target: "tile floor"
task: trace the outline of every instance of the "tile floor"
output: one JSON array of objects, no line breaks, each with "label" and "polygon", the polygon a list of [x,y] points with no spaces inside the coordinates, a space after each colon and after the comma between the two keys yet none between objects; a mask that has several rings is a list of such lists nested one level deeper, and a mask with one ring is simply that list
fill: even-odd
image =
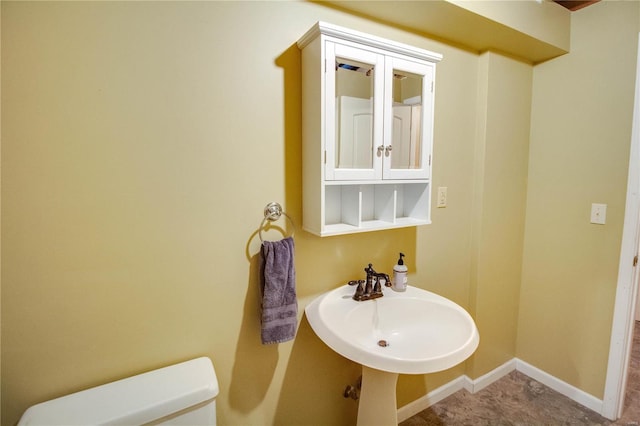
[{"label": "tile floor", "polygon": [[401,423],[400,426],[497,425],[593,425],[640,426],[640,322],[636,322],[631,363],[624,409],[622,418],[613,422],[588,409],[519,372],[515,371],[474,394],[461,390]]}]

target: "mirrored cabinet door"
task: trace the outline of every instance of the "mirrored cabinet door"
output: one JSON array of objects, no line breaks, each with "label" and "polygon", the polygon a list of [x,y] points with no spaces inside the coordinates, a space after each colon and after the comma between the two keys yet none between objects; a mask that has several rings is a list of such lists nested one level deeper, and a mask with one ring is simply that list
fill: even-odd
[{"label": "mirrored cabinet door", "polygon": [[431,223],[431,164],[435,66],[442,58],[441,54],[319,21],[297,42],[302,52],[302,93],[303,225],[305,230],[320,237],[420,225]]},{"label": "mirrored cabinet door", "polygon": [[433,80],[433,67],[429,65],[395,57],[387,57],[385,65],[385,116],[383,144],[384,148],[383,175],[384,179],[413,179],[428,178],[430,174],[430,158],[431,152],[430,141],[432,132],[433,112],[432,84]]},{"label": "mirrored cabinet door", "polygon": [[332,42],[326,42],[326,58],[327,62],[326,81],[326,131],[327,137],[325,171],[325,180],[370,180],[382,178],[382,165],[380,161],[383,150],[383,132],[384,56],[370,51]]}]

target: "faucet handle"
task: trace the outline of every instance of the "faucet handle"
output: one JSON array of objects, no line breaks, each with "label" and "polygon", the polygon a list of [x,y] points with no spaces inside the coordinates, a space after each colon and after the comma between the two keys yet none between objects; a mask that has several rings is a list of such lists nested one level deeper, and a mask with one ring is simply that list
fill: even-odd
[{"label": "faucet handle", "polygon": [[364,268],[364,270],[367,274],[367,277],[371,276],[377,273],[375,271],[372,267],[372,264],[370,263],[369,262],[368,267]]},{"label": "faucet handle", "polygon": [[351,286],[357,285],[357,288],[352,298],[357,301],[365,300],[365,293],[364,286],[365,280],[352,280],[347,283]]}]

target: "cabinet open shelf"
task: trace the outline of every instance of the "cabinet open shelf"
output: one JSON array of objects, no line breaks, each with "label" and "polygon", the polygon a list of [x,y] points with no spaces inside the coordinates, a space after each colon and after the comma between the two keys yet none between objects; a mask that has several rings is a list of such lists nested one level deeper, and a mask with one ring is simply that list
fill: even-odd
[{"label": "cabinet open shelf", "polygon": [[429,213],[430,195],[430,182],[425,182],[369,184],[355,183],[325,186],[324,219],[324,225],[320,232],[308,230],[319,235],[324,236],[384,229],[421,225],[430,223]]}]

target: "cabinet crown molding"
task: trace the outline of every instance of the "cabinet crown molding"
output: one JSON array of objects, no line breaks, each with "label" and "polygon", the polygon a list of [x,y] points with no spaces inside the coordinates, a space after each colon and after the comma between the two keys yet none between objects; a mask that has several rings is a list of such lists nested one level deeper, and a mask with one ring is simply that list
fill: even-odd
[{"label": "cabinet crown molding", "polygon": [[320,35],[329,36],[358,43],[363,45],[381,49],[417,59],[433,62],[438,62],[442,60],[443,56],[438,53],[375,36],[361,32],[320,21],[319,20],[313,27],[298,40],[297,44],[300,50],[306,46],[314,39]]}]

